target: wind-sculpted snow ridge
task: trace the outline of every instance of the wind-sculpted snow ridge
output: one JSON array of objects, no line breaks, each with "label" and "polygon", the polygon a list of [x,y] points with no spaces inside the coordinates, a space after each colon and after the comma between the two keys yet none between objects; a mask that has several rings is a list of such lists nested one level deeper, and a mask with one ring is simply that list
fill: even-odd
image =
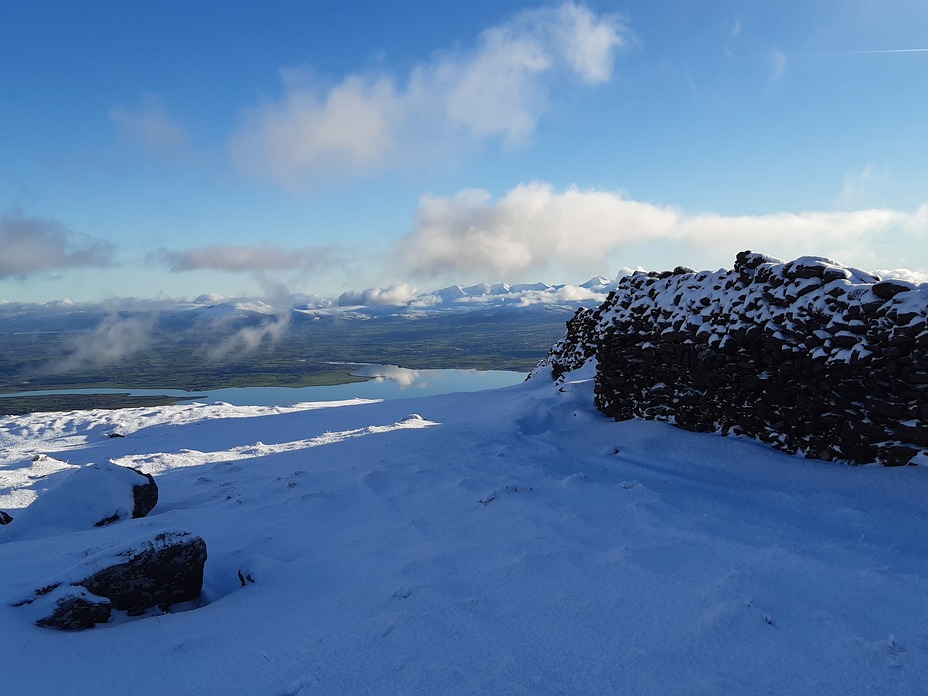
[{"label": "wind-sculpted snow ridge", "polygon": [[683,267],[664,272],[637,273],[620,279],[618,287],[597,310],[580,309],[569,323],[566,338],[554,346],[539,368],[550,367],[555,379],[591,360],[597,361],[596,406],[615,420],[638,418],[666,420],[691,431],[741,434],[758,438],[780,449],[821,459],[892,465],[928,463],[928,286],[882,278],[822,257],[806,256],[787,262],[747,251],[738,254],[733,269],[697,272]]}]

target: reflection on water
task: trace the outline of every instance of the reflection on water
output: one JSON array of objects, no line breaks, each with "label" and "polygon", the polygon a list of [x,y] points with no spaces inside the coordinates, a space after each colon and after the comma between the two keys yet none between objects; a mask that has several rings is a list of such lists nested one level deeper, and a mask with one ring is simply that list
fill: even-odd
[{"label": "reflection on water", "polygon": [[362,365],[351,372],[359,376],[370,377],[369,381],[339,385],[296,388],[280,387],[256,387],[220,389],[192,394],[182,390],[162,389],[88,389],[37,391],[0,395],[0,397],[53,395],[58,394],[101,394],[160,395],[185,397],[201,403],[227,403],[235,405],[284,406],[313,401],[332,401],[356,398],[375,399],[398,399],[458,392],[466,392],[500,388],[520,383],[525,380],[525,372],[458,370],[453,369],[415,370],[389,365]]},{"label": "reflection on water", "polygon": [[352,375],[371,378],[377,381],[389,380],[401,387],[425,387],[429,384],[423,373],[432,371],[415,370],[392,365],[371,365],[364,365],[351,373]]}]

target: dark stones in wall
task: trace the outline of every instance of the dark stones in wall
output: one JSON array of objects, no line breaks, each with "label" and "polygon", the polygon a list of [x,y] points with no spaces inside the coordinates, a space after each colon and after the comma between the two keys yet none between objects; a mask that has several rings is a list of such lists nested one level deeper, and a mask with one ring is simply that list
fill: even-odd
[{"label": "dark stones in wall", "polygon": [[683,267],[661,273],[637,273],[623,279],[598,310],[582,309],[568,322],[565,338],[553,347],[546,362],[556,379],[594,357],[597,361],[596,406],[617,421],[632,418],[660,419],[692,431],[742,434],[766,442],[779,449],[820,459],[895,466],[908,464],[928,447],[928,288],[897,280],[889,280],[819,257],[804,257],[787,262],[747,251],[738,254],[733,269],[699,273]]}]

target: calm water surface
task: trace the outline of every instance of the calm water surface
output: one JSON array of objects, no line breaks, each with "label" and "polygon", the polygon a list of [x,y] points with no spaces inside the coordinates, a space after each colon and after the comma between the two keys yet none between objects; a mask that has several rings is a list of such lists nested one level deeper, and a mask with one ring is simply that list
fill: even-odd
[{"label": "calm water surface", "polygon": [[388,365],[363,365],[352,371],[354,375],[369,377],[367,381],[341,385],[297,388],[279,387],[254,387],[222,389],[200,392],[166,389],[86,389],[33,391],[0,395],[1,397],[55,395],[60,394],[103,394],[162,395],[186,398],[194,396],[193,401],[204,403],[224,402],[236,405],[286,406],[309,401],[333,401],[355,398],[378,399],[396,399],[501,388],[525,381],[526,373],[506,371],[486,371],[447,369],[415,370]]}]

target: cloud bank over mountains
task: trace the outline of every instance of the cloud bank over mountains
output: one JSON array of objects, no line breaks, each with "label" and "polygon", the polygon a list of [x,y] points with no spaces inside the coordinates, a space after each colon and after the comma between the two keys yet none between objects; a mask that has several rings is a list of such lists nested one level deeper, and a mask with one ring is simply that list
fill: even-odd
[{"label": "cloud bank over mountains", "polygon": [[749,247],[784,258],[798,257],[815,249],[837,249],[836,257],[858,260],[877,257],[877,248],[896,245],[903,254],[907,246],[928,244],[928,204],[910,213],[892,210],[822,211],[731,216],[712,213],[689,213],[674,207],[632,200],[617,192],[568,188],[559,192],[549,183],[534,182],[517,186],[495,200],[485,189],[466,189],[450,196],[423,196],[413,228],[395,247],[401,266],[416,277],[481,274],[485,277],[516,278],[558,270],[575,273],[601,268],[604,259],[614,259],[636,245],[656,242],[674,244],[679,262],[694,266],[708,258],[728,256]]},{"label": "cloud bank over mountains", "polygon": [[[863,268],[878,268],[883,258],[903,259],[928,244],[928,204],[910,212],[878,208],[849,211],[834,210],[758,215],[725,215],[709,212],[691,213],[680,208],[633,200],[619,192],[571,187],[558,191],[552,184],[538,181],[516,186],[497,198],[484,189],[465,189],[449,196],[423,195],[410,230],[379,248],[359,249],[336,244],[287,247],[275,244],[212,244],[180,249],[162,249],[147,256],[147,263],[179,274],[212,271],[250,276],[274,304],[288,307],[295,288],[310,287],[317,274],[340,274],[342,285],[361,287],[366,280],[386,279],[384,286],[341,292],[337,305],[399,305],[416,300],[422,288],[448,283],[507,279],[511,282],[614,274],[623,261],[641,262],[641,251],[654,244],[673,252],[675,263],[712,270],[746,247],[786,259],[810,254],[835,257]],[[74,232],[57,222],[10,213],[0,218],[0,279],[39,277],[68,269],[126,265],[116,244]],[[891,273],[924,273],[926,269],[896,269]]]}]

